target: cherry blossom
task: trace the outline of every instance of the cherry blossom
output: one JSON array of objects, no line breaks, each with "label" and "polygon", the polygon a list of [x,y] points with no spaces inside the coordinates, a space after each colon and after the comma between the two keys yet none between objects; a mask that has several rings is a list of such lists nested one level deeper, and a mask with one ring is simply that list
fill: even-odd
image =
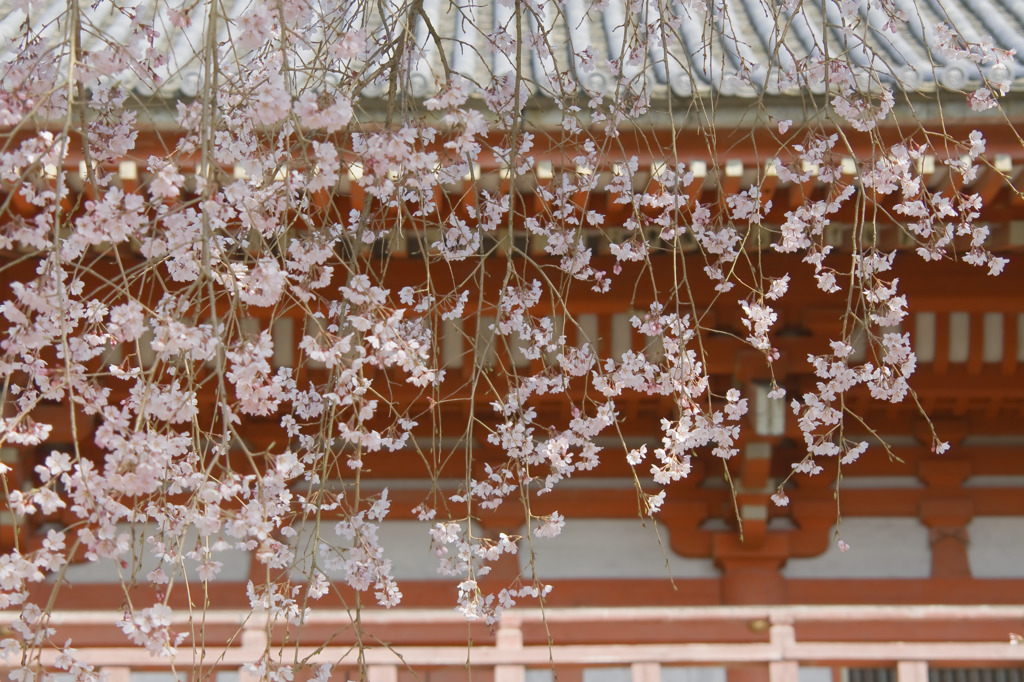
[{"label": "cherry blossom", "polygon": [[[621,20],[604,3],[490,2],[486,30],[465,4],[451,4],[454,39],[421,3],[254,2],[231,8],[209,0],[127,8],[100,0],[38,23],[33,3],[11,2],[13,40],[1,67],[0,250],[3,254],[0,445],[15,449],[28,466],[0,464],[7,507],[18,521],[18,543],[0,558],[0,607],[20,610],[0,649],[14,679],[35,679],[27,660],[46,647],[60,653],[56,667],[84,680],[97,677],[29,595],[46,583],[60,596],[68,565],[85,561],[111,566],[128,594],[118,625],[127,642],[154,656],[186,661],[193,646],[179,595],[197,596],[228,574],[235,552],[260,569],[238,582],[239,597],[273,628],[302,625],[323,603],[398,608],[404,597],[387,524],[418,519],[443,591],[466,619],[493,624],[511,607],[545,600],[554,587],[527,569],[513,576],[495,566],[530,565],[535,543],[558,542],[572,516],[547,506],[564,484],[616,460],[632,468],[639,515],[660,514],[702,459],[726,466],[756,434],[759,386],[791,407],[785,429],[804,449],[792,476],[856,466],[876,443],[862,434],[851,396],[886,403],[914,402],[913,292],[900,277],[901,259],[960,260],[996,276],[1007,267],[981,214],[996,142],[976,130],[956,140],[939,118],[891,126],[915,99],[916,77],[886,64],[913,21],[900,1],[826,2],[818,27],[796,0],[779,3],[771,68],[757,67],[714,3],[629,3]],[[936,105],[998,110],[1014,81],[1013,53],[947,23],[927,28],[930,45]],[[784,357],[787,303],[796,293],[810,292],[842,308],[836,328],[799,357]],[[331,665],[299,663],[283,645],[252,660],[247,670],[267,679],[331,678]],[[757,158],[735,158],[718,108],[742,100]],[[382,487],[379,472],[396,460],[417,462],[418,500]],[[643,443],[627,443],[620,428],[641,399],[660,409]],[[796,493],[774,479],[763,497],[784,508]],[[102,18],[109,9],[128,27],[117,41]],[[742,369],[722,374],[718,341]],[[610,40],[587,45],[584,19]],[[771,108],[787,98],[821,107]],[[948,182],[933,182],[926,165],[938,165]],[[936,456],[951,447],[932,432]]]}]

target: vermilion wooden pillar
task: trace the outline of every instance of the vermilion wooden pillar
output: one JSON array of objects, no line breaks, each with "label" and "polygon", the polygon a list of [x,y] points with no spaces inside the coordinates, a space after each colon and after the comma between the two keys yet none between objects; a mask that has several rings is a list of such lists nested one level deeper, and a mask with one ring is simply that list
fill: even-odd
[{"label": "vermilion wooden pillar", "polygon": [[970,571],[967,553],[967,527],[973,512],[972,503],[963,490],[962,485],[971,472],[970,461],[951,459],[945,460],[934,460],[922,462],[918,475],[929,485],[929,497],[921,502],[919,512],[922,523],[929,528],[929,540],[931,547],[931,578],[970,578]]},{"label": "vermilion wooden pillar", "polygon": [[786,602],[785,582],[779,570],[788,557],[788,544],[784,535],[766,534],[760,543],[745,544],[736,534],[723,533],[715,536],[713,546],[715,560],[722,571],[721,584],[721,599],[723,604],[777,604]]}]

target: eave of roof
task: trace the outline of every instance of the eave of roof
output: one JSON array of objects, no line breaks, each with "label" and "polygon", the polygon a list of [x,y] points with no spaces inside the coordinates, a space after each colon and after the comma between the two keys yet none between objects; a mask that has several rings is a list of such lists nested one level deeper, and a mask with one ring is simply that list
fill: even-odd
[{"label": "eave of roof", "polygon": [[[892,32],[886,28],[890,18],[874,4],[859,1],[859,24],[844,36],[839,6],[832,2],[802,4],[789,13],[769,0],[721,0],[706,12],[695,2],[636,1],[639,12],[626,12],[622,1],[598,3],[587,0],[422,0],[423,16],[417,16],[409,31],[419,55],[403,87],[403,94],[427,98],[446,80],[444,64],[480,88],[487,88],[495,78],[516,71],[514,61],[492,46],[495,34],[522,31],[524,43],[522,76],[533,93],[542,94],[555,88],[548,75],[557,71],[569,75],[570,85],[591,93],[614,93],[618,87],[644,91],[654,99],[715,94],[745,99],[802,93],[799,85],[780,83],[779,74],[799,72],[806,59],[820,54],[823,44],[843,53],[864,85],[873,80],[924,93],[945,89],[968,91],[989,83],[1015,82],[1024,76],[1024,62],[1016,55],[1001,66],[946,58],[936,47],[938,25],[952,26],[968,45],[991,39],[996,47],[1024,55],[1024,0],[892,0],[891,6],[908,18]],[[153,80],[126,69],[116,78],[140,94],[171,98],[196,96],[201,86],[203,67],[197,53],[207,27],[198,10],[188,23],[175,19],[172,2],[142,2],[139,14],[155,28],[154,50],[168,58]],[[85,52],[130,42],[134,23],[127,13],[102,3],[97,8],[83,7]],[[32,4],[27,21],[46,42],[59,43],[65,34],[64,1],[46,0]],[[334,4],[313,0],[314,12],[332,26],[363,26],[371,41],[382,29],[378,16],[347,16]],[[258,7],[252,0],[225,0],[220,5],[227,19],[217,22],[217,42],[228,47],[241,31],[238,20]],[[9,0],[0,0],[0,35],[5,45],[16,45],[27,16]],[[313,78],[320,84],[348,89],[340,70],[323,70]],[[383,96],[388,83],[379,79],[361,89],[364,99]],[[659,9],[668,21],[656,23],[664,32],[647,35],[648,17]],[[778,26],[786,26],[784,39],[778,40]],[[617,74],[608,62],[625,64]],[[825,91],[823,84],[809,89],[820,94]],[[635,60],[620,59],[634,49]],[[6,48],[5,61],[11,57],[13,48]],[[310,66],[319,58],[310,51]],[[588,46],[593,59],[583,57]],[[222,59],[231,61],[225,47]]]}]

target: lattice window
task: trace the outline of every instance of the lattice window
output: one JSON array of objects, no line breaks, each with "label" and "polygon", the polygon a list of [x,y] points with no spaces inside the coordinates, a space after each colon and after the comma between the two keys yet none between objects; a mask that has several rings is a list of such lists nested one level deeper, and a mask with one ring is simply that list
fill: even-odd
[{"label": "lattice window", "polygon": [[941,668],[929,667],[929,682],[1022,682],[1024,678],[1024,671],[1020,668]]}]

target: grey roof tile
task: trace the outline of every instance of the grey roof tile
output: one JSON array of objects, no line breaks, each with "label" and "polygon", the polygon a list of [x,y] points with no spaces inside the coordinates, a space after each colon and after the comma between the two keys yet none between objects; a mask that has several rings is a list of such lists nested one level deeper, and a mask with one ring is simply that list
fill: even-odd
[{"label": "grey roof tile", "polygon": [[[821,53],[824,45],[834,54],[841,52],[864,74],[912,89],[971,89],[983,83],[982,78],[1024,78],[1024,0],[892,0],[891,5],[908,16],[895,35],[886,29],[890,19],[875,3],[859,0],[861,24],[845,35],[839,28],[841,17],[837,4],[805,2],[792,12],[783,11],[775,0],[717,0],[710,16],[693,1],[608,0],[599,11],[592,0],[520,0],[525,62],[523,74],[533,92],[551,92],[558,86],[547,77],[556,69],[569,74],[585,89],[596,91],[626,86],[645,89],[654,97],[716,92],[747,97],[779,91],[779,74],[796,70],[801,60]],[[437,34],[433,36],[419,17],[412,31],[420,55],[403,90],[415,97],[429,96],[444,80],[444,64],[479,87],[487,87],[495,76],[512,74],[515,63],[490,45],[494,33],[516,34],[516,13],[511,0],[423,0],[423,10]],[[203,41],[205,26],[200,15],[184,28],[173,25],[168,2],[142,3],[143,13],[160,34],[155,45],[167,55],[167,64],[158,70],[162,80],[157,87],[144,76],[127,70],[122,78],[142,93],[157,89],[166,96],[195,95],[202,80],[202,66],[196,54]],[[992,39],[998,47],[1019,52],[1004,71],[948,59],[934,50],[937,23],[953,24],[967,42]],[[133,23],[127,13],[102,3],[84,8],[87,30],[82,45],[86,51],[98,49],[107,41],[121,45],[130,38]],[[63,0],[33,1],[30,24],[46,41],[59,42],[64,34]],[[316,11],[385,37],[378,12],[346,17],[336,3],[311,0]],[[218,41],[225,45],[242,30],[236,21],[255,6],[253,0],[224,0],[219,5],[232,20],[219,22]],[[0,33],[5,45],[12,46],[26,16],[8,0],[0,0]],[[672,13],[663,33],[647,34],[647,25],[659,6]],[[380,96],[386,85],[379,81],[368,86],[363,95]],[[312,60],[315,52],[310,46],[296,58]],[[596,58],[591,65],[581,54],[587,46]],[[621,65],[621,78],[608,67],[608,60]],[[337,74],[319,74],[316,81],[337,79]],[[781,42],[777,35],[779,26],[789,29]],[[398,0],[383,0],[385,6],[399,7]],[[736,77],[737,71],[749,74],[747,82]],[[8,47],[2,58],[10,59],[13,47]]]}]

